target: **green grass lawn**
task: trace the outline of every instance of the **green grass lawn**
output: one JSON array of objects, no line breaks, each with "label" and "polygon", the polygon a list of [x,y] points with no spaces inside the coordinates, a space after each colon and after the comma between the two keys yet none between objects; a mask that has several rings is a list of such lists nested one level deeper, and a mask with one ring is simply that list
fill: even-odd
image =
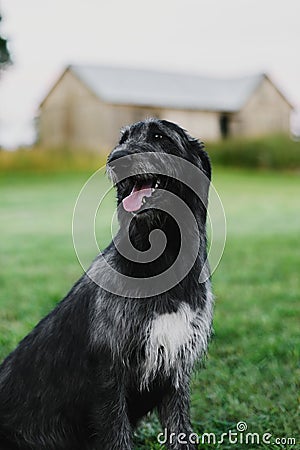
[{"label": "green grass lawn", "polygon": [[[215,169],[214,182],[224,204],[228,226],[227,243],[221,263],[213,275],[213,283],[216,299],[214,327],[215,333],[204,368],[195,374],[192,389],[192,417],[195,431],[200,434],[204,432],[216,433],[217,437],[230,430],[235,431],[237,422],[246,421],[249,433],[272,433],[271,443],[278,437],[296,437],[297,445],[252,445],[223,443],[219,445],[203,444],[198,447],[205,450],[213,448],[246,450],[255,448],[276,449],[300,448],[299,432],[300,320],[299,298],[300,294],[300,206],[300,175],[293,174]],[[0,360],[12,350],[20,339],[61,299],[82,272],[73,248],[71,229],[73,208],[78,194],[89,174],[2,174],[0,181]],[[136,436],[136,449],[144,450],[160,448],[156,441],[156,434],[160,429],[154,417],[143,423]],[[111,193],[96,222],[100,246],[104,246],[110,239],[110,216],[114,208]],[[94,248],[88,246],[80,250],[86,259],[95,257]],[[99,193],[109,186],[105,180],[99,179]],[[97,196],[97,186],[93,191]],[[86,219],[82,213],[82,222]]]}]

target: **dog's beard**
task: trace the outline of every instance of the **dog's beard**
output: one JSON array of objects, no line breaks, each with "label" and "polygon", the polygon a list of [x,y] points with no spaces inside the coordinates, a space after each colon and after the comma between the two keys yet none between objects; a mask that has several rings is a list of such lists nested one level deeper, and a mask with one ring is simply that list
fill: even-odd
[{"label": "dog's beard", "polygon": [[[167,243],[166,251],[162,255],[170,252],[170,248],[173,247],[171,260],[173,260],[173,253],[178,253],[177,244],[180,244],[180,233],[175,219],[168,212],[169,205],[165,196],[172,183],[169,177],[160,176],[149,174],[143,174],[123,180],[117,187],[118,191],[118,215],[120,226],[118,235],[121,241],[126,241],[127,237],[135,249],[139,251],[147,251],[151,246],[149,238],[153,230],[161,230],[166,239]],[[154,245],[158,245],[158,241],[154,237]],[[159,264],[156,262],[157,268],[153,267],[159,272]]]}]

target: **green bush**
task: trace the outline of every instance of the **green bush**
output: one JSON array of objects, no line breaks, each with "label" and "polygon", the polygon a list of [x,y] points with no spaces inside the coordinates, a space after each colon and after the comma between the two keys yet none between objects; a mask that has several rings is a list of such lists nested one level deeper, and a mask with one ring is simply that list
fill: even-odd
[{"label": "green bush", "polygon": [[65,172],[78,172],[93,171],[105,164],[107,155],[102,152],[94,152],[84,149],[73,150],[68,148],[62,148],[48,149],[37,147],[32,148],[27,148],[14,151],[0,151],[0,172],[40,173]]},{"label": "green bush", "polygon": [[252,168],[283,169],[295,169],[300,168],[300,142],[295,142],[287,136],[278,135],[265,137],[248,139],[229,139],[215,143],[211,142],[206,145],[208,151],[211,157],[213,164],[217,164],[225,166],[232,166]]}]

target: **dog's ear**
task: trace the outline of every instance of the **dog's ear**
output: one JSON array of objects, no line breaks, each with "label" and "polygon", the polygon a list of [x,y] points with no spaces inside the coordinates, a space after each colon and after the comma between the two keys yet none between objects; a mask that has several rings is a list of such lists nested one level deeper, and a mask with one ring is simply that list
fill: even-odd
[{"label": "dog's ear", "polygon": [[211,167],[210,159],[207,152],[204,149],[204,145],[202,149],[201,148],[200,158],[201,156],[202,166],[204,171],[210,181],[211,181],[212,170]]},{"label": "dog's ear", "polygon": [[194,154],[200,157],[202,168],[205,174],[208,178],[210,181],[211,179],[211,166],[210,159],[207,152],[203,149],[205,149],[204,143],[194,138],[189,137],[189,144]]}]

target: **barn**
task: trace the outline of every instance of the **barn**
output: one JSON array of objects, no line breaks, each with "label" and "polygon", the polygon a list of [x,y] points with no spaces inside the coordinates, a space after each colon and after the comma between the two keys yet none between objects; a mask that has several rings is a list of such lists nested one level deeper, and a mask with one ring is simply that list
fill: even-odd
[{"label": "barn", "polygon": [[277,133],[290,133],[290,114],[293,107],[278,88],[265,73],[236,78],[223,79],[177,73],[173,73],[117,67],[70,65],[65,70],[40,104],[38,123],[38,132],[40,144],[47,147],[56,147],[65,146],[89,149],[106,152],[116,143],[119,129],[126,124],[148,117],[163,118],[178,123],[193,135],[205,140],[217,140],[231,136],[243,136],[247,137]]}]

